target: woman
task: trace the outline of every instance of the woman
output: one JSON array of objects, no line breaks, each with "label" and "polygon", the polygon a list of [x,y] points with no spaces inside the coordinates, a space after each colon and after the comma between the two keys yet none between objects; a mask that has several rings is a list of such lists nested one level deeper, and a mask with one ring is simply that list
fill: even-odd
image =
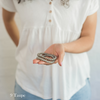
[{"label": "woman", "polygon": [[[16,59],[18,62],[17,68],[16,72],[14,93],[16,93],[15,98],[15,100],[90,100],[91,95],[90,86],[90,67],[88,57],[86,52],[90,50],[92,48],[94,41],[96,28],[97,18],[97,11],[99,7],[98,0],[1,0],[0,3],[3,8],[3,17],[4,23],[9,35],[17,47],[16,54]],[[51,64],[41,60],[37,59],[36,58],[38,53],[41,53],[39,52],[51,54],[52,54],[58,57],[57,58],[55,62]],[[20,39],[19,36],[18,29],[15,23],[14,18],[15,12],[18,12],[19,15],[22,23],[22,30],[20,34]],[[23,98],[21,97],[19,95],[23,95]]]}]

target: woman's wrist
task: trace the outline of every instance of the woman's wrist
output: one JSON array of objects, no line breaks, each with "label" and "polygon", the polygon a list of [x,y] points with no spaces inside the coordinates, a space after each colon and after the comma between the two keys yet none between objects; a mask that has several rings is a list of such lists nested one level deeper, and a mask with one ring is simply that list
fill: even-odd
[{"label": "woman's wrist", "polygon": [[63,48],[65,52],[67,52],[67,48],[65,47],[67,47],[67,43],[62,43]]}]

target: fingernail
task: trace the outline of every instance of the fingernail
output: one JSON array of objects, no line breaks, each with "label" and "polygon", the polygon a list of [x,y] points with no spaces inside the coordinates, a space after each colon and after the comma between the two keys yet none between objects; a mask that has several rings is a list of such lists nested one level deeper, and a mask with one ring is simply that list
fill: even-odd
[{"label": "fingernail", "polygon": [[61,65],[62,67],[62,63],[61,61]]}]

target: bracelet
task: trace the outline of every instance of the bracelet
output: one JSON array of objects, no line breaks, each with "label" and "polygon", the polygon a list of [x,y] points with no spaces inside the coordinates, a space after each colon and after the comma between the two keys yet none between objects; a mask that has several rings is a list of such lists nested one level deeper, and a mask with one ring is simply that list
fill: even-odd
[{"label": "bracelet", "polygon": [[[54,63],[57,58],[57,56],[51,54],[45,53],[38,53],[37,56],[39,56],[35,58],[43,61],[44,61],[48,63]],[[47,57],[47,56],[52,58],[53,59],[47,58]]]}]

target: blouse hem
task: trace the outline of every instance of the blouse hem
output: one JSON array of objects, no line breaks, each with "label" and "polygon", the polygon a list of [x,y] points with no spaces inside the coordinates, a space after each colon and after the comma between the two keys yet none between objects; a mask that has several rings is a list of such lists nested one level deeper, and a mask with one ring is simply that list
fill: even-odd
[{"label": "blouse hem", "polygon": [[[46,98],[43,98],[43,95],[40,94],[34,91],[31,91],[31,90],[27,88],[22,85],[21,84],[19,80],[17,79],[17,75],[16,77],[16,81],[21,87],[21,88],[30,93],[33,95],[37,96],[43,99],[51,99],[52,97],[47,98],[49,97]],[[83,87],[86,85],[86,79],[89,78],[90,80],[90,76],[89,76],[85,78],[85,83],[84,81],[83,85],[79,86],[79,88],[75,91],[73,92],[71,96],[70,96],[68,100],[70,100],[72,96],[76,93]],[[58,98],[56,99],[60,99],[62,98]]]},{"label": "blouse hem", "polygon": [[31,92],[31,90],[27,88],[22,85],[21,84],[19,80],[18,80],[16,76],[16,81],[18,84],[18,86],[19,84],[21,88],[26,91],[32,94],[33,95],[40,97],[38,98],[47,99],[51,99],[51,97],[49,98],[43,98],[43,94],[42,96],[41,94],[36,92],[32,90]]},{"label": "blouse hem", "polygon": [[84,81],[83,85],[79,86],[79,88],[75,91],[73,93],[69,98],[68,100],[70,100],[72,96],[76,93],[82,88],[86,85],[86,80],[88,77],[90,81],[90,76],[89,76],[85,78],[85,83]]}]

